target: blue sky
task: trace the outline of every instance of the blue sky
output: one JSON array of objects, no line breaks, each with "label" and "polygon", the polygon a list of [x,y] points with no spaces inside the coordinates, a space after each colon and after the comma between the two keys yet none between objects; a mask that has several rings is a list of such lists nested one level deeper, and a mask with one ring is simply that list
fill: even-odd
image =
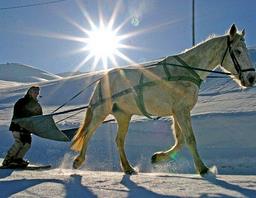
[{"label": "blue sky", "polygon": [[[72,40],[62,39],[63,35],[82,38],[87,36],[84,32],[68,21],[71,20],[85,29],[90,30],[90,24],[82,12],[81,5],[88,14],[93,22],[98,26],[100,19],[99,14],[100,12],[105,24],[107,24],[118,2],[120,2],[113,27],[114,29],[123,24],[122,28],[118,32],[119,35],[134,34],[122,41],[123,44],[138,47],[135,49],[120,49],[120,52],[135,62],[141,62],[154,59],[173,54],[178,53],[192,46],[191,19],[192,11],[192,0],[124,0],[120,1],[112,0],[100,0],[96,1],[86,0],[74,1],[76,0],[65,0],[54,3],[20,8],[4,9],[10,7],[53,2],[53,0],[1,0],[0,5],[0,63],[12,62],[31,65],[55,74],[75,70],[79,64],[88,56],[88,50],[78,53],[73,52],[84,47],[84,43]],[[203,41],[210,35],[215,34],[220,35],[225,33],[233,22],[240,30],[245,28],[246,32],[246,41],[248,47],[256,47],[256,1],[252,0],[195,0],[195,23],[196,43]],[[81,71],[92,71],[93,58],[80,67]],[[129,64],[125,61],[117,58],[118,65],[124,65]],[[100,63],[93,70],[99,70],[104,69]]]}]

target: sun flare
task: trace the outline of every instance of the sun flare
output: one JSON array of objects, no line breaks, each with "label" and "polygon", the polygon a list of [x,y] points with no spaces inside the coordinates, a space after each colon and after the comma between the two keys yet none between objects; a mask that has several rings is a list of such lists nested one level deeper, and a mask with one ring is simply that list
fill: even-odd
[{"label": "sun flare", "polygon": [[[115,55],[119,53],[119,50],[118,50],[121,46],[120,39],[116,33],[116,32],[109,28],[103,26],[99,28],[88,32],[88,37],[86,40],[86,45],[85,50],[89,52],[91,56],[95,57],[97,59],[101,59],[104,63],[104,60],[107,61],[107,59],[113,59]],[[105,64],[107,64],[106,61]]]},{"label": "sun flare", "polygon": [[[102,14],[104,13],[99,8],[99,19],[92,18],[81,1],[77,1],[78,7],[84,17],[84,22],[80,23],[67,15],[61,15],[64,19],[82,33],[78,36],[52,32],[41,32],[33,31],[28,33],[33,35],[77,42],[79,43],[79,48],[74,49],[67,52],[67,55],[82,54],[82,56],[78,55],[80,60],[73,71],[79,71],[79,69],[86,67],[86,70],[93,71],[100,69],[105,69],[119,67],[125,64],[131,65],[133,64],[138,64],[128,56],[128,50],[147,50],[143,48],[133,45],[134,42],[130,39],[149,31],[152,28],[146,29],[138,29],[140,23],[139,19],[129,16],[123,19],[120,23],[116,24],[116,20],[119,16],[122,5],[122,1],[116,4],[111,13],[111,16]],[[127,32],[127,26],[132,26],[135,30]]]},{"label": "sun flare", "polygon": [[123,17],[123,10],[124,6],[123,1],[118,1],[112,9],[110,13],[107,14],[103,13],[101,4],[98,5],[98,18],[93,14],[91,15],[82,1],[76,1],[78,7],[83,15],[82,22],[75,21],[73,16],[68,16],[62,13],[58,13],[63,17],[67,23],[71,24],[74,28],[80,32],[79,35],[60,33],[56,32],[40,31],[34,29],[33,31],[29,30],[26,34],[56,39],[78,42],[80,47],[65,51],[65,56],[77,55],[75,61],[78,61],[74,67],[74,71],[79,71],[80,69],[88,71],[96,71],[100,69],[106,69],[118,67],[122,67],[124,65],[138,65],[139,63],[130,57],[131,53],[129,51],[140,51],[151,51],[152,49],[136,45],[139,43],[134,38],[145,33],[157,30],[168,25],[170,25],[180,21],[177,19],[159,24],[144,28],[140,27],[141,21],[136,12],[128,14],[127,16]]}]

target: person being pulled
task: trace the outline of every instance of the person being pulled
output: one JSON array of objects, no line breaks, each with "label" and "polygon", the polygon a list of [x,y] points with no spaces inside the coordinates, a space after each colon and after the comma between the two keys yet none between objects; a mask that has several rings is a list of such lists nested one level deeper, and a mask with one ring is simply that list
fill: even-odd
[{"label": "person being pulled", "polygon": [[15,104],[14,107],[13,115],[11,123],[9,129],[12,133],[15,142],[14,143],[8,151],[6,156],[2,164],[3,166],[10,167],[27,167],[29,163],[30,162],[23,159],[28,150],[30,149],[32,140],[31,135],[31,133],[27,130],[21,127],[17,124],[13,122],[14,119],[28,117],[32,116],[41,115],[43,114],[41,106],[38,102],[37,98],[39,94],[40,88],[37,86],[31,86],[24,97],[19,99]]}]

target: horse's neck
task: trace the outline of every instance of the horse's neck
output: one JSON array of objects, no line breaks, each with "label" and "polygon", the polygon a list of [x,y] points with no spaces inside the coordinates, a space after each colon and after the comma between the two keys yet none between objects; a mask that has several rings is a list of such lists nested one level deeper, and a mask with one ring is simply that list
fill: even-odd
[{"label": "horse's neck", "polygon": [[[217,66],[220,65],[222,59],[224,55],[227,45],[227,36],[220,36],[222,37],[218,37],[210,39],[199,45],[194,47],[191,49],[179,55],[189,66],[195,67],[203,69],[212,70]],[[196,71],[194,72],[197,72],[201,79],[204,80],[209,74],[208,72]]]}]

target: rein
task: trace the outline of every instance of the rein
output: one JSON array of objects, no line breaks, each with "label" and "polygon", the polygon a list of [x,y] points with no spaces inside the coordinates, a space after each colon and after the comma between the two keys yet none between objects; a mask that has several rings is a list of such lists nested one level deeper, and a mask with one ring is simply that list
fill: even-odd
[{"label": "rein", "polygon": [[[145,66],[145,68],[149,67],[153,67],[159,65],[163,65],[165,70],[165,71],[169,69],[166,68],[167,64],[168,66],[172,66],[184,68],[191,70],[196,80],[195,83],[200,86],[201,81],[202,81],[197,73],[193,72],[194,71],[201,71],[210,73],[214,73],[226,75],[232,75],[232,73],[228,72],[210,70],[206,69],[204,69],[189,65],[183,60],[178,56],[173,56],[177,61],[181,63],[182,64],[167,63],[166,58],[156,63],[149,65]],[[241,67],[233,51],[231,46],[232,42],[229,37],[228,35],[227,38],[227,47],[225,51],[222,59],[221,64],[222,65],[228,52],[229,52],[235,68],[239,76],[239,78],[241,78],[242,72],[252,71],[256,71],[255,70],[254,68],[245,69],[241,69]],[[64,114],[66,113],[88,108],[88,105],[73,109],[56,113],[57,109],[58,110],[77,97],[89,87],[99,81],[102,77],[101,78],[96,80],[91,83],[86,87],[80,91],[66,102],[52,112],[51,115],[55,115]],[[114,98],[129,92],[132,90],[128,89],[127,89],[113,96]],[[146,111],[143,111],[145,116],[146,115],[147,115]],[[188,80],[193,81],[190,79],[182,79],[184,80]],[[135,90],[139,88],[137,87],[136,86]],[[168,76],[167,80],[170,80]],[[140,81],[140,85],[143,84]],[[93,105],[97,105],[97,102],[96,104]],[[149,116],[150,115],[146,116],[149,117]]]},{"label": "rein", "polygon": [[[204,69],[191,66],[187,66],[179,64],[167,63],[166,64],[166,65],[175,66],[177,67],[188,68],[188,67],[193,70],[197,71],[201,71],[205,72],[214,73],[228,75],[233,75],[229,72],[216,71],[212,70]],[[162,62],[163,61],[159,62],[161,64]]]},{"label": "rein", "polygon": [[[66,111],[57,113],[55,112],[57,111],[63,107],[69,102],[76,98],[77,97],[81,94],[87,89],[91,86],[93,85],[101,79],[102,77],[99,79],[95,80],[92,82],[87,86],[81,90],[76,94],[60,106],[53,111],[52,111],[51,115],[57,115],[67,113],[69,112],[71,112],[67,110],[67,112]],[[80,110],[79,108],[77,109],[76,107],[76,110]],[[84,107],[84,108],[88,108],[86,107],[88,106]],[[72,112],[72,109],[71,111]]]}]

